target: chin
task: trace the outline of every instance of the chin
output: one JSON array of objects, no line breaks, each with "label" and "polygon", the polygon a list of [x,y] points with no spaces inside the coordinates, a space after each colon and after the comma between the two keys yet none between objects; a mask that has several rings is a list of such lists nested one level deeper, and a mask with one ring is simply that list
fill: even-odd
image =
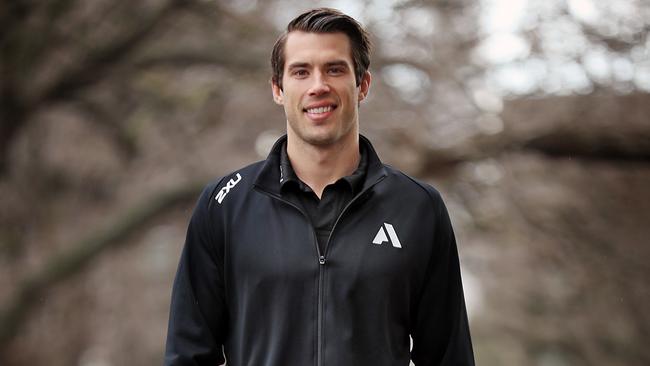
[{"label": "chin", "polygon": [[348,135],[354,131],[353,125],[348,129],[341,129],[341,126],[331,124],[327,125],[316,126],[294,125],[290,123],[290,127],[296,139],[313,146],[321,146],[323,147],[332,145],[340,142],[345,139]]},{"label": "chin", "polygon": [[316,135],[304,136],[301,139],[310,144],[316,146],[326,146],[331,145],[335,143],[339,140],[338,136],[333,135],[329,134],[314,134]]}]

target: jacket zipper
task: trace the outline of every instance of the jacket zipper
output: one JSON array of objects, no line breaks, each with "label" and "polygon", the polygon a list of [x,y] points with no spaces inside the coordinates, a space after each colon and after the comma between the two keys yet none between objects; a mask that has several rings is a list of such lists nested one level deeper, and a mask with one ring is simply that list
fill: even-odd
[{"label": "jacket zipper", "polygon": [[324,250],[325,254],[327,254],[327,250],[332,236],[338,223],[345,213],[350,206],[358,199],[362,196],[373,187],[385,178],[385,176],[382,176],[375,182],[362,191],[350,200],[346,206],[343,209],[337,218],[328,237]]},{"label": "jacket zipper", "polygon": [[382,177],[362,191],[354,197],[348,203],[343,209],[337,218],[331,230],[325,245],[324,253],[321,253],[318,243],[317,236],[314,227],[306,213],[297,205],[289,201],[284,199],[280,196],[270,192],[258,186],[257,188],[274,198],[291,206],[298,210],[305,218],[307,218],[311,228],[318,257],[319,268],[318,287],[317,322],[317,366],[322,366],[323,326],[323,301],[324,296],[323,291],[323,286],[325,266],[327,262],[326,255],[332,235],[338,223],[349,207],[375,185],[386,177]]},{"label": "jacket zipper", "polygon": [[308,220],[312,233],[315,246],[317,252],[319,268],[318,279],[317,322],[317,366],[322,366],[322,344],[323,304],[323,294],[324,266],[326,263],[326,258],[321,252],[319,247],[316,233],[312,223],[306,213],[297,205],[275,194],[265,190],[258,186],[256,187],[272,197],[295,208],[297,210]]},{"label": "jacket zipper", "polygon": [[[319,254],[320,258],[318,262],[322,265],[319,268],[319,277],[318,322],[318,352],[317,365],[322,366],[322,348],[323,338],[322,334],[323,330],[323,288],[322,283],[324,275],[324,271],[323,267],[326,263],[326,256],[329,246],[330,241],[338,223],[350,206],[375,185],[385,178],[382,177],[355,196],[348,203],[343,209],[337,218],[331,230],[323,250],[324,252],[322,256],[319,249]],[[317,247],[318,249],[318,242]]]}]

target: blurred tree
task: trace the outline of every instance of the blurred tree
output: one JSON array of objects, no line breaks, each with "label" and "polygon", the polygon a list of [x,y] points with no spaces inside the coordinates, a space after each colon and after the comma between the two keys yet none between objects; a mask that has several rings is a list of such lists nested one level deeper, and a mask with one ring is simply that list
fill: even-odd
[{"label": "blurred tree", "polygon": [[[92,314],[78,314],[77,298],[99,298],[100,270],[88,267],[112,246],[136,244],[170,214],[183,227],[191,199],[204,181],[258,158],[266,143],[283,130],[283,113],[270,102],[268,56],[280,28],[302,9],[318,4],[341,7],[367,24],[374,36],[373,89],[361,117],[362,130],[371,137],[387,162],[436,183],[446,193],[458,226],[467,273],[481,278],[485,300],[472,322],[480,364],[629,365],[650,363],[643,344],[650,322],[640,309],[649,298],[641,236],[646,212],[650,126],[647,122],[650,81],[649,40],[650,6],[641,0],[601,4],[586,0],[554,1],[449,1],[341,2],[257,1],[149,0],[144,2],[56,0],[45,2],[17,0],[0,4],[0,197],[0,349],[10,350],[0,357],[1,364],[93,364],[84,355],[104,329],[90,328]],[[134,245],[106,265],[132,275],[119,290],[127,300],[138,297],[150,283],[133,279],[136,264],[126,264],[132,256],[141,261]],[[146,334],[153,346],[106,357],[116,364],[157,364],[161,336]],[[142,340],[137,333],[115,337],[112,352]],[[137,316],[123,316],[119,324],[140,329]],[[160,312],[151,322],[164,325],[167,305]],[[55,286],[81,272],[86,275],[63,286]],[[55,329],[60,336],[51,341],[46,335]],[[163,256],[174,257],[178,252],[169,248]],[[74,288],[80,282],[95,292]],[[158,284],[166,295],[168,282]],[[56,327],[70,328],[64,335]],[[163,273],[173,273],[173,263]],[[603,322],[611,316],[616,324]]]},{"label": "blurred tree", "polygon": [[[233,37],[256,28],[262,33],[265,25],[227,11],[217,4],[191,0],[147,1],[134,4],[129,2],[95,1],[91,5],[72,0],[57,0],[44,3],[18,0],[3,5],[2,39],[2,120],[0,172],[6,173],[10,149],[19,132],[35,120],[38,113],[57,104],[67,104],[88,116],[88,121],[104,129],[119,148],[120,152],[132,157],[137,147],[124,122],[129,110],[129,100],[114,100],[110,105],[92,94],[100,83],[112,84],[99,87],[109,89],[129,87],[125,83],[139,72],[162,65],[184,67],[200,64],[222,65],[232,72],[256,70],[265,65],[264,59],[250,50],[245,50]],[[193,40],[196,47],[160,40],[170,35],[170,27],[183,22],[202,22],[200,29],[193,25],[178,37],[192,37],[191,32],[204,32],[204,36]],[[248,29],[223,35],[218,29],[229,21],[236,21]]]},{"label": "blurred tree", "polygon": [[[66,225],[79,214],[62,213],[61,201],[74,197],[77,208],[89,212],[119,197],[119,185],[127,185],[131,176],[120,171],[137,170],[152,163],[131,165],[138,158],[147,160],[161,151],[145,137],[162,131],[167,141],[175,144],[215,126],[220,119],[219,110],[225,101],[216,86],[232,77],[260,73],[266,64],[266,49],[246,45],[246,38],[267,36],[270,26],[256,18],[236,13],[218,3],[188,0],[150,1],[135,3],[124,1],[95,1],[90,3],[71,0],[40,2],[18,0],[1,4],[0,44],[2,53],[0,98],[2,105],[0,116],[0,191],[3,197],[0,213],[0,258],[8,263],[2,283],[4,301],[0,307],[0,349],[4,348],[20,328],[32,309],[53,285],[77,273],[106,248],[123,243],[127,236],[180,201],[190,202],[200,188],[193,178],[161,191],[134,207],[127,205],[109,212],[117,223],[111,227],[93,220],[89,229],[76,232],[89,238],[56,244],[41,236],[41,243],[32,243],[26,238],[33,233],[51,233],[54,226]],[[179,114],[198,105],[204,104],[205,117],[195,114],[185,123],[195,127],[181,131],[169,123],[146,124],[143,120],[164,119],[169,110]],[[193,69],[208,69],[202,75],[215,77],[208,87],[192,80],[174,95],[174,79]],[[32,251],[36,251],[39,265],[20,269]],[[63,217],[53,220],[50,215],[58,212]]]}]

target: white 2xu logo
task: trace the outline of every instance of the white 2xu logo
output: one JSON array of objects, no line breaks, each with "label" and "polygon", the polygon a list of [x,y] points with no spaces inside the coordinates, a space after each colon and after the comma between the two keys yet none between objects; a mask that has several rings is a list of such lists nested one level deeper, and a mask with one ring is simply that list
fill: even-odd
[{"label": "white 2xu logo", "polygon": [[236,180],[232,179],[230,179],[228,183],[219,191],[215,198],[218,202],[220,204],[221,204],[226,195],[229,193],[230,189],[231,189],[241,180],[241,176],[238,172],[236,175],[237,179]]}]

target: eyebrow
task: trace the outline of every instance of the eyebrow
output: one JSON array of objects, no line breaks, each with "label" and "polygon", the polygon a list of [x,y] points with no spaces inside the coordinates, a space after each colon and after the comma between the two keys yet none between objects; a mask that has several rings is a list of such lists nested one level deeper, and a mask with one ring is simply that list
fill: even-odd
[{"label": "eyebrow", "polygon": [[288,66],[288,70],[290,70],[298,68],[306,68],[310,66],[309,63],[303,62],[295,62],[289,65]]},{"label": "eyebrow", "polygon": [[325,63],[326,68],[327,67],[336,66],[341,66],[348,67],[348,63],[346,61],[342,60],[336,60],[334,61],[333,61]]},{"label": "eyebrow", "polygon": [[[349,67],[348,63],[344,60],[335,60],[334,61],[326,62],[324,67],[339,66]],[[309,63],[305,62],[295,62],[288,65],[288,70],[290,70],[298,68],[307,68],[311,66]]]}]

